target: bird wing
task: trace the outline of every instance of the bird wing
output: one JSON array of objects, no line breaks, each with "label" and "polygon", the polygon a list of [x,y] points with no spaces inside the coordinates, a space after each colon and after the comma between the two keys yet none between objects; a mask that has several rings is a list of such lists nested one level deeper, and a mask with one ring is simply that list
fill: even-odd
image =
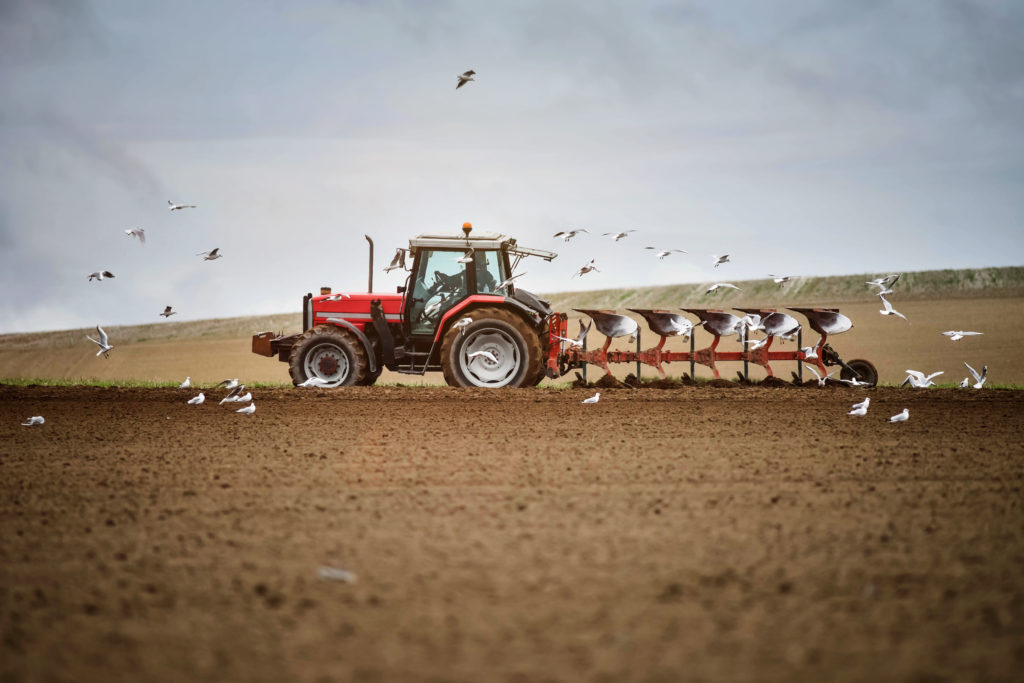
[{"label": "bird wing", "polygon": [[100,343],[104,346],[108,346],[108,336],[106,332],[99,326],[96,327],[97,331],[100,338]]},{"label": "bird wing", "polygon": [[884,310],[891,313],[893,310],[891,303],[881,295],[879,295],[880,298],[884,307]]},{"label": "bird wing", "polygon": [[821,380],[821,376],[818,372],[814,367],[813,365],[807,364],[806,365],[807,369],[811,371],[815,376],[818,380]]},{"label": "bird wing", "polygon": [[211,256],[214,256],[218,254],[219,248],[215,248],[209,252],[210,257]]},{"label": "bird wing", "polygon": [[463,76],[471,76],[475,75],[476,72],[473,70],[469,70],[465,72],[464,71]]},{"label": "bird wing", "polygon": [[944,371],[939,371],[931,374],[924,378],[925,383],[926,382],[940,375],[944,374]]},{"label": "bird wing", "polygon": [[977,332],[971,331],[961,331],[960,334],[963,335],[968,336],[972,336],[983,335],[984,333]]},{"label": "bird wing", "polygon": [[115,278],[115,275],[109,271],[103,271],[103,276],[107,278]]},{"label": "bird wing", "polygon": [[925,379],[924,373],[919,371],[907,369],[906,372],[909,375],[920,381],[924,381]]},{"label": "bird wing", "polygon": [[560,231],[556,233],[552,236],[555,238],[562,236],[566,234],[565,231]]},{"label": "bird wing", "polygon": [[[964,364],[970,372],[976,381],[981,381],[981,375],[971,366],[964,361]],[[987,370],[987,365],[986,368]]]}]

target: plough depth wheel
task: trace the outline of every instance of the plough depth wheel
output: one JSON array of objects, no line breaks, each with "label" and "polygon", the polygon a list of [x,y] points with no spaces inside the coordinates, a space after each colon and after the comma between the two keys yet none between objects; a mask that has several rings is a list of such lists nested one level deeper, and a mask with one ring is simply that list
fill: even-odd
[{"label": "plough depth wheel", "polygon": [[[873,364],[866,360],[862,359],[854,359],[845,364],[853,369],[859,376],[857,377],[858,381],[873,385],[877,385],[878,375],[877,370]],[[840,373],[840,379],[853,379],[855,375],[844,367]]]},{"label": "plough depth wheel", "polygon": [[[504,309],[486,307],[471,310],[464,317],[471,317],[473,322],[460,330],[451,326],[445,335],[441,350],[441,363],[446,382],[451,386],[496,388],[533,386],[541,374],[542,351],[538,334],[522,318]],[[483,351],[487,354],[471,358],[470,354]]]}]

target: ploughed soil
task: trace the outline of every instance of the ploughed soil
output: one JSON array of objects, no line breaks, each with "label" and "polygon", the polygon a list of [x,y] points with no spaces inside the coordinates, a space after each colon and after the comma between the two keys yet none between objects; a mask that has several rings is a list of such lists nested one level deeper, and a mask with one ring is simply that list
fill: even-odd
[{"label": "ploughed soil", "polygon": [[[382,387],[335,390],[258,389],[255,416],[237,415],[211,390],[204,406],[186,405],[190,390],[0,387],[0,680],[107,681],[388,681],[1011,680],[1024,669],[1024,392],[1004,391],[695,386],[664,389],[604,388],[598,405],[580,404],[594,389],[473,390]],[[352,582],[319,578],[322,566],[353,571]],[[871,395],[867,417],[847,417],[849,405]],[[43,427],[19,426],[30,415],[44,415]],[[909,422],[886,422],[906,406]]]}]

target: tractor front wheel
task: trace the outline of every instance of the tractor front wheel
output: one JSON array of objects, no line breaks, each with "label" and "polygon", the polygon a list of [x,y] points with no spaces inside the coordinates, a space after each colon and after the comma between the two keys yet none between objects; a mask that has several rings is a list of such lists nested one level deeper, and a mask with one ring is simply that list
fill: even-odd
[{"label": "tractor front wheel", "polygon": [[297,385],[314,376],[325,381],[327,387],[349,386],[366,383],[369,376],[369,364],[366,352],[359,340],[348,331],[332,325],[321,325],[308,330],[302,334],[292,347],[289,358],[289,369],[293,384]]},{"label": "tractor front wheel", "polygon": [[540,373],[542,350],[537,332],[519,316],[505,309],[488,307],[472,310],[462,317],[470,317],[473,322],[462,328],[451,326],[445,335],[441,350],[441,362],[446,381],[450,386],[495,388],[504,387],[522,387],[534,385]]}]

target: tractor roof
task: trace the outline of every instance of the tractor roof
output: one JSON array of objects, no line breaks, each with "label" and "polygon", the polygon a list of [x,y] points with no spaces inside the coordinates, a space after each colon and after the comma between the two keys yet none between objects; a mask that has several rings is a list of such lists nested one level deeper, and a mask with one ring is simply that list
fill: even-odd
[{"label": "tractor roof", "polygon": [[413,253],[422,248],[445,249],[461,249],[498,250],[504,248],[512,256],[536,256],[548,261],[556,257],[556,253],[543,250],[534,249],[518,246],[515,239],[507,235],[502,234],[477,232],[472,233],[468,238],[464,235],[430,233],[422,234],[410,239],[409,244],[409,250]]}]

